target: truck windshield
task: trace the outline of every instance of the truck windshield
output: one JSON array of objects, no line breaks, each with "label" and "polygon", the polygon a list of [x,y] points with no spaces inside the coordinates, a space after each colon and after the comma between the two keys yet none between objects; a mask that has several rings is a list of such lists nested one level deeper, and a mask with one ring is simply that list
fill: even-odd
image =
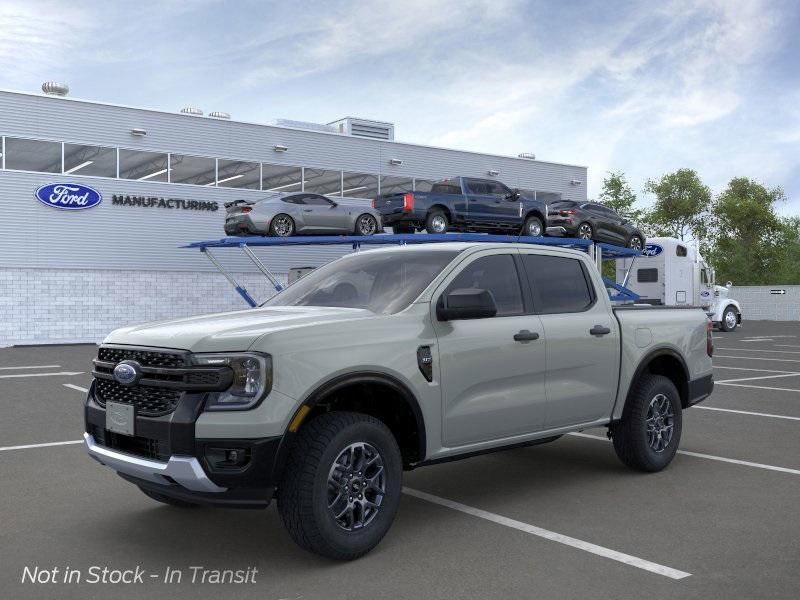
[{"label": "truck windshield", "polygon": [[407,307],[428,285],[441,270],[457,255],[457,251],[432,249],[428,250],[405,250],[358,253],[334,261],[311,272],[266,302],[261,306],[322,306],[366,309],[378,314],[393,314]]}]

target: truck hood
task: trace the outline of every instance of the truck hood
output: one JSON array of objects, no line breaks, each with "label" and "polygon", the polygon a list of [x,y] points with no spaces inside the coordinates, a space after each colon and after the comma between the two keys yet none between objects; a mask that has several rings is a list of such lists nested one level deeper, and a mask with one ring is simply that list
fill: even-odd
[{"label": "truck hood", "polygon": [[305,306],[301,307],[279,306],[250,309],[226,313],[210,314],[143,324],[121,328],[114,331],[105,339],[104,343],[183,349],[198,352],[244,351],[248,349],[257,338],[270,333],[332,322],[375,317],[374,313],[364,309]]}]

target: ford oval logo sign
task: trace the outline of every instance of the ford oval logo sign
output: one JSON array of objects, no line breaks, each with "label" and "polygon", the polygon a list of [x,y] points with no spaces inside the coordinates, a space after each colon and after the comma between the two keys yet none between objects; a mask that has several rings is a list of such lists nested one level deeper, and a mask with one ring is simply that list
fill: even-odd
[{"label": "ford oval logo sign", "polygon": [[645,248],[642,252],[642,255],[646,257],[653,257],[657,256],[663,252],[663,247],[657,244],[646,244]]},{"label": "ford oval logo sign", "polygon": [[122,362],[117,364],[113,371],[114,380],[123,385],[131,385],[137,382],[140,375],[140,371],[136,362]]},{"label": "ford oval logo sign", "polygon": [[97,191],[90,187],[78,184],[68,183],[47,184],[38,188],[35,193],[36,198],[45,205],[64,210],[78,210],[92,208],[102,202],[102,195]]}]

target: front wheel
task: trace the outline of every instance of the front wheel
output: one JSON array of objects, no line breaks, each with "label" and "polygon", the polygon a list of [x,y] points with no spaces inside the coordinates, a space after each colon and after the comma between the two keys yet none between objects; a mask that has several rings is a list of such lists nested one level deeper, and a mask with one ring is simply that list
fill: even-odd
[{"label": "front wheel", "polygon": [[612,439],[616,453],[620,460],[632,469],[649,472],[655,472],[663,469],[673,460],[679,444],[682,428],[681,402],[677,389],[670,379],[664,376],[647,374],[640,377],[631,391],[625,406],[622,419],[611,426]]},{"label": "front wheel", "polygon": [[337,560],[352,560],[365,554],[378,544],[392,524],[399,504],[402,482],[402,459],[394,436],[382,422],[370,416],[352,412],[330,412],[313,419],[302,428],[295,438],[277,494],[278,508],[283,522],[294,541],[306,550]]},{"label": "front wheel", "polygon": [[378,224],[376,219],[372,214],[361,214],[356,221],[355,230],[356,235],[365,236],[371,236],[378,232]]},{"label": "front wheel", "polygon": [[731,332],[735,330],[738,324],[738,320],[736,310],[729,306],[724,311],[722,320],[720,324],[720,328],[725,332]]},{"label": "front wheel", "polygon": [[543,225],[541,219],[535,216],[527,217],[522,230],[522,236],[540,237],[543,233]]},{"label": "front wheel", "polygon": [[641,251],[644,245],[642,238],[638,235],[632,235],[628,241],[627,247],[634,250]]}]

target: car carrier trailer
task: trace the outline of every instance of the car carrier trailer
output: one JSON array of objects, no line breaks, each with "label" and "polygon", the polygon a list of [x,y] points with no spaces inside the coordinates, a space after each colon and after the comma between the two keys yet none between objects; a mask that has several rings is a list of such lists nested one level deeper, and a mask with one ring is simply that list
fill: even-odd
[{"label": "car carrier trailer", "polygon": [[601,275],[603,260],[627,259],[627,272],[621,284],[603,276],[611,301],[631,303],[638,301],[639,295],[626,287],[630,270],[641,252],[637,250],[589,240],[568,238],[491,235],[472,233],[450,233],[445,234],[385,234],[367,237],[353,236],[232,237],[190,243],[182,248],[199,249],[222,275],[226,278],[249,306],[254,307],[260,305],[248,291],[219,260],[213,251],[226,248],[238,248],[269,281],[278,293],[284,288],[276,276],[253,250],[254,247],[279,247],[325,245],[350,245],[355,252],[363,246],[420,244],[456,242],[519,243],[570,248],[588,253]]}]

